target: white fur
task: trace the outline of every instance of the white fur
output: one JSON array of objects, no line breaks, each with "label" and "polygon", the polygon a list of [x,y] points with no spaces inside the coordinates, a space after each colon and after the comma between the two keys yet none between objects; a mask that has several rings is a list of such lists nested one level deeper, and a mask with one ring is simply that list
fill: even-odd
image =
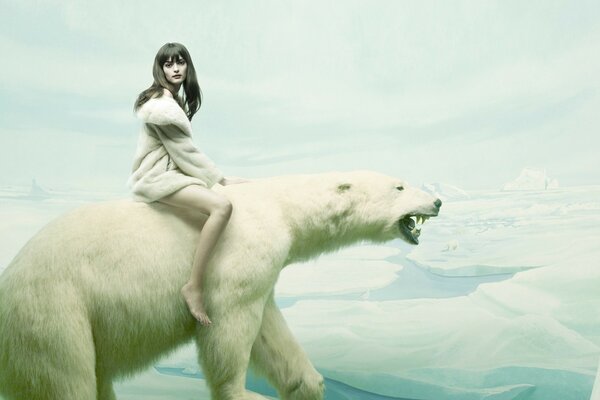
[{"label": "white fur", "polygon": [[140,107],[136,115],[143,121],[133,162],[132,173],[127,181],[126,185],[132,189],[132,197],[136,200],[146,202],[153,202],[186,186],[193,184],[204,186],[209,188],[222,179],[223,175],[212,160],[195,146],[192,139],[192,130],[190,122],[184,112],[174,99],[167,96],[150,99]]},{"label": "white fur", "polygon": [[192,129],[191,124],[182,108],[177,103],[173,98],[163,95],[162,97],[149,99],[136,113],[137,117],[145,122],[160,125],[175,124],[189,136],[192,136]]},{"label": "white fur", "polygon": [[207,328],[196,326],[180,294],[180,289],[189,276],[198,235],[204,216],[158,203],[149,204],[127,200],[111,201],[83,206],[52,221],[28,242],[0,277],[0,393],[8,399],[49,400],[114,400],[112,380],[140,372],[183,343],[195,338],[199,348],[199,356],[213,399],[260,399],[264,397],[244,390],[245,374],[249,365],[267,377],[283,399],[322,399],[323,380],[289,330],[273,298],[273,289],[281,269],[286,265],[364,240],[380,242],[399,237],[397,220],[408,213],[437,213],[433,196],[407,186],[402,192],[396,189],[401,181],[373,172],[353,172],[277,177],[224,187],[215,187],[232,201],[234,212],[206,272],[206,305],[213,324]]}]

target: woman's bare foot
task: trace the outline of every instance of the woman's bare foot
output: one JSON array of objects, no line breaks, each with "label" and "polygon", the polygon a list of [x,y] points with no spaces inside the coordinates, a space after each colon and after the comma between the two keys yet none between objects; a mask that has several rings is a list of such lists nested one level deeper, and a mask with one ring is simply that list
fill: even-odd
[{"label": "woman's bare foot", "polygon": [[207,315],[202,302],[202,294],[200,288],[189,282],[182,287],[181,292],[187,304],[188,308],[195,319],[199,321],[202,325],[207,326],[211,324],[211,322]]}]

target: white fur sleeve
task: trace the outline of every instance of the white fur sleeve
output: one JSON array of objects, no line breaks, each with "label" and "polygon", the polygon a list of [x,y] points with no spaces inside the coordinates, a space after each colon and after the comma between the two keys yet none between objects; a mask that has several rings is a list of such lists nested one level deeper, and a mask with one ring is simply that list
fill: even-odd
[{"label": "white fur sleeve", "polygon": [[163,125],[147,124],[148,128],[152,129],[161,140],[167,152],[180,170],[187,175],[197,178],[205,182],[209,188],[222,179],[223,175],[220,170],[216,167],[215,163],[202,152],[197,149],[193,143],[191,137],[181,130],[179,126],[175,125]]},{"label": "white fur sleeve", "polygon": [[175,100],[164,95],[163,97],[150,99],[140,107],[136,114],[143,122],[158,125],[167,125],[171,124],[176,125],[182,129],[186,133],[190,136],[192,133],[191,124],[182,108],[178,104]]}]

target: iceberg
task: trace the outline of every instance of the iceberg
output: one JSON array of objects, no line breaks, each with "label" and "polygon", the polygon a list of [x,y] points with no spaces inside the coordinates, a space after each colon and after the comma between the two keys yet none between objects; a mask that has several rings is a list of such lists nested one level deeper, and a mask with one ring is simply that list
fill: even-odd
[{"label": "iceberg", "polygon": [[507,191],[518,190],[542,190],[555,189],[559,187],[557,179],[552,179],[548,177],[545,169],[538,168],[526,167],[521,172],[519,176],[514,181],[508,182],[504,185],[503,190]]},{"label": "iceberg", "polygon": [[36,179],[32,179],[32,182],[30,190],[29,195],[27,196],[29,199],[40,200],[50,197],[50,194],[38,184],[37,185]]}]

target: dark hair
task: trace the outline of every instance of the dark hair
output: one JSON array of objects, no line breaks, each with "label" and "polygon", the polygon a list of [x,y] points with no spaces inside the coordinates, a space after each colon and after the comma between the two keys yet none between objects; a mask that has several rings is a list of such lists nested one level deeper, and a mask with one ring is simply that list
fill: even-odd
[{"label": "dark hair", "polygon": [[183,58],[187,65],[187,73],[182,85],[184,89],[184,100],[180,99],[177,93],[172,94],[174,98],[187,115],[190,121],[200,107],[202,94],[198,83],[196,74],[191,57],[185,46],[179,43],[165,43],[158,51],[155,57],[153,68],[153,73],[154,81],[152,85],[140,93],[134,104],[134,110],[135,112],[146,102],[153,97],[163,97],[163,87],[168,90],[169,84],[164,74],[163,65],[169,58],[173,61]]}]

